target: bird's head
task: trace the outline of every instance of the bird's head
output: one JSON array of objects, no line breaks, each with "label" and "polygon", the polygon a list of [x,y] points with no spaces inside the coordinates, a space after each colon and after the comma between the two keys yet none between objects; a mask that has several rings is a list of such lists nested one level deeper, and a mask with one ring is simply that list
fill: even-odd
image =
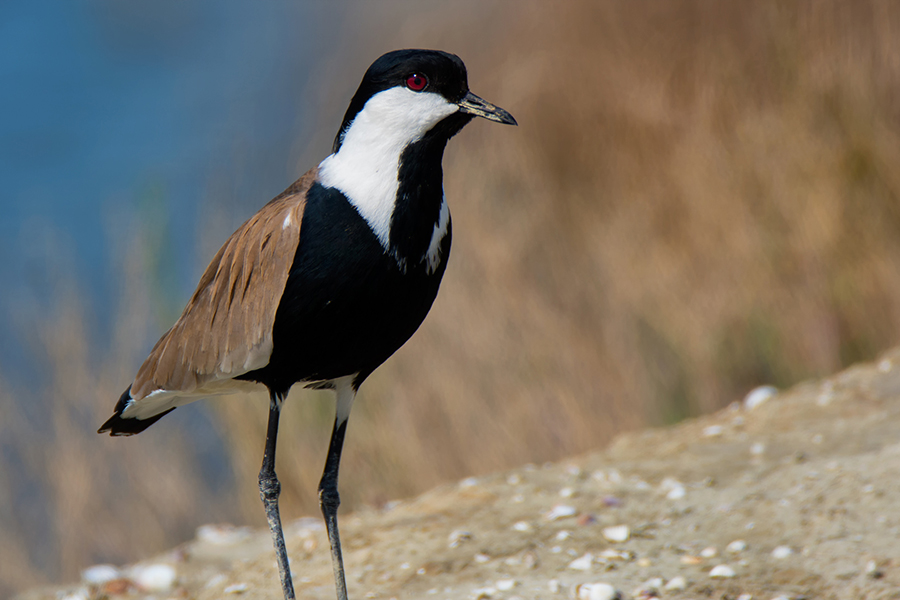
[{"label": "bird's head", "polygon": [[457,56],[442,51],[407,49],[390,52],[380,57],[369,67],[345,114],[341,128],[334,142],[333,152],[337,153],[349,137],[367,138],[387,135],[404,147],[433,131],[448,139],[454,135],[474,117],[480,117],[500,123],[516,125],[516,121],[507,111],[484,100],[469,91],[465,65]]}]

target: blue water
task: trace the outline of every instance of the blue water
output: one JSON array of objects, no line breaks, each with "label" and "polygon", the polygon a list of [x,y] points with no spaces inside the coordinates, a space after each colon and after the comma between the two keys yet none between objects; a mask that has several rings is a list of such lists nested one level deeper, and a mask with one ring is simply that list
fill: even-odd
[{"label": "blue water", "polygon": [[[339,11],[330,3],[295,0],[255,2],[232,0],[156,0],[138,3],[119,0],[0,0],[0,384],[11,389],[28,424],[30,442],[38,441],[48,425],[40,403],[42,387],[51,383],[42,371],[50,368],[38,337],[47,315],[69,304],[79,304],[97,356],[107,354],[121,279],[120,256],[137,230],[157,236],[157,246],[149,248],[162,303],[179,310],[193,288],[210,248],[199,248],[204,218],[214,209],[223,214],[214,244],[299,175],[297,161],[311,116],[302,112],[310,66],[340,25]],[[16,513],[36,540],[26,550],[34,564],[52,578],[58,575],[54,522],[48,516],[40,473],[26,467],[35,443],[25,446],[2,440],[0,459],[17,482]],[[196,458],[203,467],[203,486],[211,493],[228,488],[232,476],[220,438],[202,406],[185,407],[176,423],[193,428]],[[169,323],[147,323],[147,349]],[[90,433],[96,428],[95,415],[85,408],[81,428]],[[75,283],[75,292],[67,296],[62,284]]]},{"label": "blue water", "polygon": [[213,202],[237,208],[236,225],[299,175],[292,161],[309,119],[301,110],[308,70],[321,39],[339,22],[329,4],[297,1],[242,2],[235,0],[124,2],[117,0],[5,0],[0,3],[0,283],[0,375],[12,381],[39,368],[27,351],[31,314],[54,305],[54,286],[62,276],[75,280],[92,320],[91,327],[104,337],[118,276],[112,265],[117,239],[127,238],[128,231],[114,231],[149,215],[162,220],[167,236],[168,281],[183,302],[197,278],[198,209],[214,189],[226,197]]}]

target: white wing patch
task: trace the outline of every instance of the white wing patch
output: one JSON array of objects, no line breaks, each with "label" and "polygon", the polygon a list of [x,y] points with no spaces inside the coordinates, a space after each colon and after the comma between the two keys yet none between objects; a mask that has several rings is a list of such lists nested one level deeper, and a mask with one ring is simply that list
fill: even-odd
[{"label": "white wing patch", "polygon": [[329,156],[319,164],[319,181],[322,185],[340,190],[356,208],[372,229],[385,249],[389,249],[390,225],[399,186],[398,175],[400,156],[406,146],[418,140],[436,124],[460,108],[436,93],[417,93],[402,87],[394,87],[376,94],[368,100],[346,131],[339,152]]},{"label": "white wing patch", "polygon": [[211,381],[200,387],[189,392],[178,390],[174,391],[161,389],[157,389],[141,399],[128,401],[125,408],[121,414],[122,418],[129,418],[146,419],[157,415],[171,408],[182,406],[209,396],[228,394],[242,391],[247,392],[261,390],[261,385],[254,382],[231,379],[219,379]]}]

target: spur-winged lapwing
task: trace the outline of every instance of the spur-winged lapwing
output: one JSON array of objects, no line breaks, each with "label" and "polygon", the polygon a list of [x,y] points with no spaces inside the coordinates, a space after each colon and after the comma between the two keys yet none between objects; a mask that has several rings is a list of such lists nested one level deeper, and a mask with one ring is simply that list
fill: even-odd
[{"label": "spur-winged lapwing", "polygon": [[332,153],[243,224],[214,256],[177,323],[162,336],[115,407],[115,414],[98,430],[115,436],[139,433],[179,406],[203,397],[262,384],[269,390],[270,402],[267,435],[259,485],[275,546],[284,596],[295,598],[278,510],[279,483],[274,470],[277,431],[282,402],[293,384],[336,391],[336,417],[318,494],[331,546],[338,598],[347,599],[337,522],[339,460],[351,406],[360,384],[419,328],[435,298],[447,263],[451,242],[451,221],[442,183],[442,157],[447,141],[476,116],[500,123],[517,124],[511,114],[468,91],[466,67],[456,55],[430,50],[399,50],[383,55],[370,66],[351,101],[333,145]]}]

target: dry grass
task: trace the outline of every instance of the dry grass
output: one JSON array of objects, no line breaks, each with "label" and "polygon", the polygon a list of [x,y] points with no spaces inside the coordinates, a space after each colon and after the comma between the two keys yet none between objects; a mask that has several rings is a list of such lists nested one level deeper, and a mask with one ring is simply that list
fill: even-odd
[{"label": "dry grass", "polygon": [[[418,492],[440,481],[530,461],[539,462],[598,447],[619,430],[675,420],[724,405],[759,383],[786,385],[864,359],[896,343],[900,330],[900,30],[900,5],[889,1],[727,3],[679,0],[665,3],[569,3],[565,13],[550,3],[516,3],[514,12],[498,5],[476,22],[469,13],[439,7],[433,16],[387,24],[356,40],[355,52],[367,57],[392,46],[439,46],[460,52],[469,66],[474,91],[510,110],[521,122],[516,130],[475,123],[452,144],[445,162],[446,186],[453,210],[455,245],[441,295],[421,332],[367,382],[352,416],[342,472],[343,499],[349,508]],[[148,308],[127,306],[111,360],[97,380],[84,360],[84,333],[72,328],[79,315],[65,314],[44,327],[58,347],[52,388],[61,395],[46,456],[34,459],[52,504],[58,564],[49,570],[32,558],[14,557],[6,540],[29,545],[1,512],[0,568],[24,581],[47,573],[72,575],[85,556],[134,556],[138,545],[121,527],[137,509],[162,528],[144,544],[157,549],[188,527],[206,521],[207,491],[189,487],[195,466],[181,458],[178,435],[166,427],[122,444],[66,431],[66,424],[88,408],[101,418],[140,360],[125,344],[150,320]],[[314,491],[324,460],[333,412],[328,395],[294,394],[283,419],[278,466],[286,516],[316,512]],[[225,502],[218,514],[263,523],[255,482],[264,440],[265,400],[237,398],[212,402],[229,442],[242,518]],[[19,431],[16,415],[3,415],[3,426]]]},{"label": "dry grass", "polygon": [[[455,246],[442,293],[421,332],[367,382],[353,416],[342,478],[345,501],[352,505],[414,493],[445,480],[525,462],[549,460],[602,445],[616,432],[648,423],[665,423],[725,405],[760,383],[787,385],[872,356],[896,342],[900,328],[900,118],[900,7],[888,2],[809,4],[769,2],[742,4],[683,0],[669,3],[583,3],[565,13],[548,4],[521,4],[514,24],[501,35],[486,35],[498,21],[495,13],[476,24],[447,9],[448,30],[468,32],[439,40],[451,48],[480,48],[474,56],[464,51],[475,91],[511,110],[522,124],[514,131],[475,123],[450,148],[445,169],[454,218]],[[281,464],[289,512],[312,512],[331,419],[328,407],[297,401],[285,417]],[[234,435],[233,460],[246,481],[256,472],[265,416],[259,408],[231,403],[219,412]],[[418,21],[376,35],[403,39],[402,45],[437,45],[432,38],[407,34],[423,28]],[[249,516],[259,512],[253,488],[248,484],[242,495]]]}]

